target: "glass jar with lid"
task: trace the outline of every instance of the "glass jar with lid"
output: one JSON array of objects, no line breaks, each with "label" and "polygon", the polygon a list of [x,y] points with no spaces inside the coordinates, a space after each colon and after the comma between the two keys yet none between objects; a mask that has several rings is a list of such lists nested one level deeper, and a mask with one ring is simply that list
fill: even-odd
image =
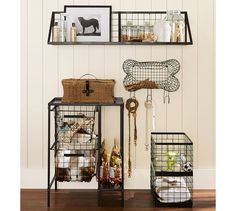
[{"label": "glass jar with lid", "polygon": [[125,25],[121,27],[121,42],[127,42],[128,38],[127,37],[127,25],[126,27]]},{"label": "glass jar with lid", "polygon": [[141,41],[144,42],[153,42],[154,40],[153,26],[152,25],[151,26],[149,22],[145,22],[144,25],[140,26],[139,27],[139,36],[138,36]]},{"label": "glass jar with lid", "polygon": [[185,38],[185,22],[183,16],[181,14],[180,10],[169,10],[171,11],[167,11],[167,16],[166,14],[165,20],[170,22],[171,28],[171,42],[184,42]]},{"label": "glass jar with lid", "polygon": [[142,41],[144,38],[144,26],[142,25],[140,26],[138,26],[138,38]]},{"label": "glass jar with lid", "polygon": [[139,41],[139,30],[138,26],[134,25],[133,24],[132,28],[131,32],[132,30],[131,41],[136,42],[134,41]]},{"label": "glass jar with lid", "polygon": [[143,38],[144,42],[145,40],[149,41],[150,40],[153,33],[153,26],[151,26],[149,22],[145,22],[144,27],[144,34]]},{"label": "glass jar with lid", "polygon": [[132,31],[133,25],[131,21],[129,21],[128,20],[127,25],[123,25],[121,29],[121,40],[122,42],[126,42],[131,41],[132,35]]}]

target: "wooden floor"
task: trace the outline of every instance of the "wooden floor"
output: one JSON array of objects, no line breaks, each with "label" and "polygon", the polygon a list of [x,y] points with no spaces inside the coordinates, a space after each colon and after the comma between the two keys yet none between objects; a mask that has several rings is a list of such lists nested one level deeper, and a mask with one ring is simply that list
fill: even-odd
[{"label": "wooden floor", "polygon": [[152,200],[153,199],[150,191],[146,190],[125,190],[125,207],[123,208],[119,207],[120,203],[119,199],[119,194],[114,192],[109,192],[103,195],[103,202],[102,207],[97,207],[97,192],[93,190],[59,190],[56,192],[52,190],[51,195],[51,206],[49,209],[47,206],[47,190],[25,190],[21,190],[21,211],[47,211],[45,210],[60,211],[64,210],[67,211],[125,211],[133,211],[140,210],[147,211],[151,210],[176,211],[215,211],[215,190],[195,190],[193,193],[193,197],[194,203],[193,208],[162,208],[154,207]]}]

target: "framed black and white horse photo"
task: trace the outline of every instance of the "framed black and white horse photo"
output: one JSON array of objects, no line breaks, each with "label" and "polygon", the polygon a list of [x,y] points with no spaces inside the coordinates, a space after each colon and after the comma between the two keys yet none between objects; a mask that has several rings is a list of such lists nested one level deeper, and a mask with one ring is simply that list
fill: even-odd
[{"label": "framed black and white horse photo", "polygon": [[72,23],[76,23],[75,24],[77,30],[76,35],[77,33],[77,42],[110,42],[111,40],[111,6],[103,5],[105,6],[101,6],[95,5],[97,6],[85,5],[65,5],[64,9],[66,14],[67,33],[68,31],[69,33]]}]

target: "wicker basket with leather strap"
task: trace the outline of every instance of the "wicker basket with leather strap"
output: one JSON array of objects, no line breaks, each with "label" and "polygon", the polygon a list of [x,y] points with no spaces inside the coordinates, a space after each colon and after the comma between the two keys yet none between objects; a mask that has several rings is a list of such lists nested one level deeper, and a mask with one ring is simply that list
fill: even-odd
[{"label": "wicker basket with leather strap", "polygon": [[70,103],[77,103],[81,102],[88,103],[114,103],[114,90],[115,80],[109,79],[63,79],[62,82],[64,93],[62,100],[63,102]]}]

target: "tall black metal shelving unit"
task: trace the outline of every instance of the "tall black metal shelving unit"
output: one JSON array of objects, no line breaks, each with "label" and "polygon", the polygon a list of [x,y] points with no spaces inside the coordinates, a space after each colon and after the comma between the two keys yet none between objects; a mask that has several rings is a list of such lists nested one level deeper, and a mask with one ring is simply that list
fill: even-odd
[{"label": "tall black metal shelving unit", "polygon": [[[51,151],[54,152],[54,158],[58,152],[57,146],[58,141],[55,134],[53,144],[51,138],[51,115],[54,114],[55,131],[54,132],[56,135],[56,126],[57,108],[60,106],[82,106],[80,107],[87,106],[95,106],[95,111],[98,115],[98,145],[97,150],[101,150],[101,141],[102,133],[101,129],[102,119],[102,107],[109,107],[107,106],[119,107],[120,115],[120,151],[122,164],[121,169],[121,177],[122,181],[121,185],[119,189],[115,189],[111,187],[104,187],[98,179],[98,189],[97,187],[98,195],[98,205],[101,206],[101,196],[102,192],[109,191],[117,191],[121,193],[121,206],[124,206],[124,105],[122,97],[115,98],[114,104],[100,103],[63,103],[61,98],[57,97],[53,99],[48,103],[48,169],[47,182],[48,180],[47,187],[47,202],[48,208],[50,205],[50,194],[51,188],[55,183],[55,190],[59,189],[58,188],[57,183],[58,183],[55,170],[53,177],[51,179],[51,161],[50,154],[51,156]],[[100,168],[98,165],[96,176],[100,179]],[[100,153],[98,153],[98,160],[100,160]]]}]

